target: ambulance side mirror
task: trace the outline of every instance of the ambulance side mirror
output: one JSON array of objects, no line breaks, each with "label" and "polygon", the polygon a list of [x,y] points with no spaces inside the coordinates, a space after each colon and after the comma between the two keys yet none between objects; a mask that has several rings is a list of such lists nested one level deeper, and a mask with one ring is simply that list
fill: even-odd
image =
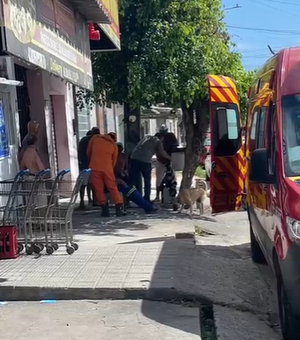
[{"label": "ambulance side mirror", "polygon": [[251,154],[250,165],[250,171],[249,178],[250,182],[258,183],[263,184],[270,184],[274,183],[274,176],[268,174],[268,156],[267,149],[263,148],[259,149],[254,150]]}]

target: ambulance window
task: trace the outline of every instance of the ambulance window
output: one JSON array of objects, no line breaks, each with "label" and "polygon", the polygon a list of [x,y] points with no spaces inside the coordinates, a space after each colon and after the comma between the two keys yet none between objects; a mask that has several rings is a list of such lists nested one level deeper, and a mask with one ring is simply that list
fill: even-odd
[{"label": "ambulance window", "polygon": [[227,110],[222,108],[221,110],[221,108],[217,110],[218,134],[218,139],[221,140],[227,139],[227,133],[228,127],[226,114]]},{"label": "ambulance window", "polygon": [[227,115],[228,133],[228,139],[232,140],[236,140],[238,137],[238,125],[236,111],[233,109],[227,109]]},{"label": "ambulance window", "polygon": [[264,146],[264,139],[265,125],[266,117],[265,112],[265,108],[261,108],[259,116],[258,134],[257,141],[257,148],[263,148]]},{"label": "ambulance window", "polygon": [[236,105],[232,104],[224,104],[228,107],[216,107],[215,116],[216,118],[214,126],[215,135],[219,137],[214,140],[214,155],[219,156],[234,155],[241,146],[239,113],[238,114]]},{"label": "ambulance window", "polygon": [[283,151],[285,171],[285,175],[288,177],[296,176],[300,176],[300,95],[288,95],[282,97],[282,115],[283,123]]},{"label": "ambulance window", "polygon": [[256,111],[253,116],[252,124],[251,129],[250,138],[251,140],[255,140],[256,138],[256,133],[257,117],[257,111]]},{"label": "ambulance window", "polygon": [[232,109],[218,109],[217,112],[218,128],[218,132],[219,140],[229,139],[230,140],[234,140],[238,139],[238,123],[236,110]]}]

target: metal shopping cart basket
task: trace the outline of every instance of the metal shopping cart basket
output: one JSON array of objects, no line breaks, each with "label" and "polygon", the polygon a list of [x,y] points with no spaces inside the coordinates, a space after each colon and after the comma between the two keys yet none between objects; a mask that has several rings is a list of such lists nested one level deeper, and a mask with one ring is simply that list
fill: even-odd
[{"label": "metal shopping cart basket", "polygon": [[[73,239],[73,227],[72,222],[73,212],[81,185],[88,182],[90,174],[90,169],[81,171],[76,181],[68,180],[62,178],[54,183],[49,203],[45,210],[39,209],[35,209],[33,214],[31,216],[31,223],[39,223],[44,227],[39,229],[40,237],[44,234],[45,245],[47,254],[51,254],[58,249],[59,244],[65,244],[67,253],[71,255],[79,248]],[[36,242],[39,243],[39,238],[36,238]]]},{"label": "metal shopping cart basket", "polygon": [[3,223],[8,224],[13,224],[17,226],[18,244],[18,252],[21,252],[24,248],[27,254],[32,254],[31,248],[34,246],[34,239],[32,225],[30,222],[30,218],[35,207],[39,204],[47,204],[47,195],[41,197],[41,188],[45,188],[45,194],[46,192],[46,187],[48,191],[48,195],[50,195],[50,188],[47,184],[48,181],[51,186],[50,169],[44,169],[35,175],[29,174],[25,175],[18,184],[18,189],[13,194],[14,199],[8,210],[7,206],[3,218]]},{"label": "metal shopping cart basket", "polygon": [[17,197],[23,191],[22,184],[24,176],[28,175],[29,171],[27,170],[23,170],[18,173],[13,179],[2,181],[0,181],[0,213],[2,220],[0,231],[0,258],[4,259],[17,257],[16,256],[18,252],[17,237],[17,226],[13,214],[13,208],[17,202]]},{"label": "metal shopping cart basket", "polygon": [[37,178],[35,178],[34,195],[27,206],[27,208],[24,213],[23,222],[24,220],[23,229],[19,228],[22,233],[22,236],[20,234],[19,241],[24,235],[26,254],[30,255],[31,253],[39,254],[46,248],[46,253],[51,254],[58,249],[58,244],[53,244],[49,242],[47,222],[46,217],[51,206],[57,205],[59,198],[59,194],[58,190],[61,182],[70,171],[68,168],[59,172],[55,178],[51,178],[37,175]]}]

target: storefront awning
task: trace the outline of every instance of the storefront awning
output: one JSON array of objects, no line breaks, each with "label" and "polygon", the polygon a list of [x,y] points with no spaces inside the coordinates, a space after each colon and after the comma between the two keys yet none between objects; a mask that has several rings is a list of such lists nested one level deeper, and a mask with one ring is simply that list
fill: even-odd
[{"label": "storefront awning", "polygon": [[10,80],[5,78],[0,77],[0,85],[18,86],[23,86],[23,82],[21,81],[14,80]]},{"label": "storefront awning", "polygon": [[110,24],[110,19],[109,14],[107,10],[103,5],[101,0],[69,0],[69,2],[73,7],[76,10],[83,16],[86,21],[91,22],[97,22],[105,24]]}]

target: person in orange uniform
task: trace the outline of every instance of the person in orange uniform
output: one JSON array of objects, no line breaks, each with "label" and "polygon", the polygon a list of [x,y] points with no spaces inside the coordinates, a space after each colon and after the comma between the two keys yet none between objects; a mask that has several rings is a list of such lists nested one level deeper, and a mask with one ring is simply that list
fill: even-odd
[{"label": "person in orange uniform", "polygon": [[91,170],[91,182],[96,198],[102,209],[102,217],[109,217],[109,209],[105,195],[105,186],[110,193],[112,200],[116,207],[116,216],[123,216],[124,214],[122,209],[123,205],[123,200],[121,195],[118,190],[114,173],[114,169],[118,155],[118,149],[116,143],[116,135],[112,133],[105,135],[98,134],[92,137],[88,146],[87,153],[89,160],[89,167]]}]

